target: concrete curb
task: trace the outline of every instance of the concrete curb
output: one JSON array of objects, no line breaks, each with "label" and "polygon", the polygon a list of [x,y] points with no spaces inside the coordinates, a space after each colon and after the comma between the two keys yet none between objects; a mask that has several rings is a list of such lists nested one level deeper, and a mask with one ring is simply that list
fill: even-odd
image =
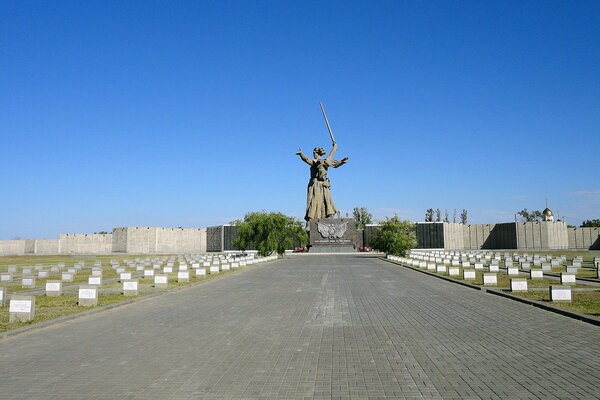
[{"label": "concrete curb", "polygon": [[[5,331],[0,333],[0,340],[7,339],[15,336],[33,331],[39,330],[76,319],[114,309],[136,303],[143,302],[161,296],[193,288],[200,285],[215,281],[216,279],[205,279],[186,285],[173,287],[159,292],[144,295],[104,306],[97,307],[87,310],[37,323]],[[219,277],[233,275],[245,272],[260,266],[267,265],[280,260],[280,259],[269,261],[257,265],[247,266],[244,269],[230,270],[230,273],[224,274],[219,274]]]},{"label": "concrete curb", "polygon": [[495,289],[486,288],[470,284],[447,277],[432,273],[428,271],[415,268],[389,260],[385,258],[380,258],[381,260],[416,271],[444,280],[462,285],[470,288],[479,290],[483,292],[513,300],[549,311],[594,325],[600,326],[600,319],[588,316],[549,305],[542,302],[513,295],[506,292]]}]

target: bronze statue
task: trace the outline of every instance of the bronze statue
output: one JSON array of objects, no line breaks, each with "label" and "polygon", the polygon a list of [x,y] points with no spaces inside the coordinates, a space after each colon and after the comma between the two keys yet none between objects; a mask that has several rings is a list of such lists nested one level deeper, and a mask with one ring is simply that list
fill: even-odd
[{"label": "bronze statue", "polygon": [[332,140],[332,148],[328,156],[324,159],[322,158],[326,153],[325,149],[317,146],[313,151],[313,160],[304,154],[301,149],[296,153],[305,162],[310,166],[310,179],[307,190],[307,203],[305,219],[308,222],[313,219],[319,219],[333,217],[338,211],[333,202],[330,191],[330,182],[327,173],[329,167],[337,168],[344,164],[348,161],[348,157],[338,160],[332,159],[337,150],[337,144],[334,138],[322,104],[321,109]]}]

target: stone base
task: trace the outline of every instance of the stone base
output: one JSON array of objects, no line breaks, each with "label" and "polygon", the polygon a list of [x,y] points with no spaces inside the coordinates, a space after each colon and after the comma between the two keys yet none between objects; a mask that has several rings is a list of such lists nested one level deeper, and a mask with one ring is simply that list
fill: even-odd
[{"label": "stone base", "polygon": [[354,246],[336,245],[314,245],[309,248],[309,253],[353,253],[358,251]]}]

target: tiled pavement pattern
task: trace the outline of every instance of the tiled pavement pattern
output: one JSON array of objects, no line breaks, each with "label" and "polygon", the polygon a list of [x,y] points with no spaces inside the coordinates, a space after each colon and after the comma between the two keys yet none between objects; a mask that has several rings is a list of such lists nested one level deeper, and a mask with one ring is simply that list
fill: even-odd
[{"label": "tiled pavement pattern", "polygon": [[582,399],[600,397],[600,328],[513,301],[473,290],[372,258],[341,256],[303,256],[270,264],[188,289],[0,341],[0,398],[77,399],[255,399],[279,398],[300,399],[402,399],[407,398]]}]

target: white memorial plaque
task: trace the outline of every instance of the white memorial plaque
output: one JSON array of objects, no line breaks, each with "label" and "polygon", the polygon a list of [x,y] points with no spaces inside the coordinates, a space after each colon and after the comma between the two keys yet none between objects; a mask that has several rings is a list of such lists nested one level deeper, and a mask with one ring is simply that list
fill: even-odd
[{"label": "white memorial plaque", "polygon": [[128,280],[132,278],[132,274],[128,272],[124,272],[120,274],[120,280]]},{"label": "white memorial plaque", "polygon": [[163,269],[163,273],[172,273],[173,271],[173,267],[164,267]]},{"label": "white memorial plaque", "polygon": [[531,269],[530,272],[530,278],[533,279],[542,279],[543,277],[543,271],[540,269]]},{"label": "white memorial plaque", "polygon": [[158,275],[154,277],[154,283],[157,284],[166,284],[168,283],[168,279],[167,276],[162,275]]},{"label": "white memorial plaque", "polygon": [[483,276],[483,281],[484,285],[497,285],[497,275],[494,273],[485,273]]},{"label": "white memorial plaque", "polygon": [[443,265],[437,265],[436,267],[436,271],[437,273],[441,273],[445,274],[447,269],[445,265],[441,264]]},{"label": "white memorial plaque", "polygon": [[178,279],[189,279],[189,272],[187,271],[179,271],[177,275]]},{"label": "white memorial plaque", "polygon": [[38,273],[38,277],[41,278],[47,278],[48,276],[48,271],[39,271]]},{"label": "white memorial plaque", "polygon": [[569,273],[561,273],[561,284],[575,284],[576,282],[576,278],[575,274]]},{"label": "white memorial plaque", "polygon": [[490,265],[489,267],[489,271],[492,272],[499,272],[499,266],[497,265]]},{"label": "white memorial plaque", "polygon": [[144,270],[144,277],[151,277],[155,275],[154,272],[153,268],[152,270]]},{"label": "white memorial plaque", "polygon": [[467,279],[472,280],[476,278],[476,271],[474,270],[470,270],[470,269],[468,270],[463,270],[463,279]]},{"label": "white memorial plaque", "polygon": [[516,278],[518,279],[511,279],[511,291],[528,291],[528,287],[527,280],[525,279],[520,279]]},{"label": "white memorial plaque", "polygon": [[101,285],[101,277],[93,276],[88,278],[88,284],[91,285]]},{"label": "white memorial plaque", "polygon": [[32,305],[32,304],[31,300],[10,300],[9,311],[11,313],[31,313]]},{"label": "white memorial plaque", "polygon": [[448,274],[451,276],[459,276],[460,274],[460,269],[457,267],[449,267],[448,270]]},{"label": "white memorial plaque", "polygon": [[0,274],[0,281],[5,282],[12,281],[12,275],[10,274]]},{"label": "white memorial plaque", "polygon": [[512,276],[519,275],[519,271],[517,267],[510,267],[506,269],[509,276]]},{"label": "white memorial plaque", "polygon": [[127,282],[123,282],[123,290],[134,291],[138,290],[138,282],[136,281],[125,281]]},{"label": "white memorial plaque", "polygon": [[61,283],[59,282],[46,282],[45,289],[47,291],[60,291],[61,289]]},{"label": "white memorial plaque", "polygon": [[92,276],[97,277],[101,277],[102,275],[102,270],[93,270],[92,272]]},{"label": "white memorial plaque", "polygon": [[97,290],[96,289],[86,288],[80,288],[79,291],[79,298],[82,299],[95,299],[96,297]]},{"label": "white memorial plaque", "polygon": [[33,279],[31,278],[23,278],[22,281],[22,285],[25,286],[32,286],[33,284]]},{"label": "white memorial plaque", "polygon": [[563,287],[551,286],[550,289],[550,295],[551,301],[568,301],[570,302],[572,298],[571,295],[571,288],[567,287]]}]

